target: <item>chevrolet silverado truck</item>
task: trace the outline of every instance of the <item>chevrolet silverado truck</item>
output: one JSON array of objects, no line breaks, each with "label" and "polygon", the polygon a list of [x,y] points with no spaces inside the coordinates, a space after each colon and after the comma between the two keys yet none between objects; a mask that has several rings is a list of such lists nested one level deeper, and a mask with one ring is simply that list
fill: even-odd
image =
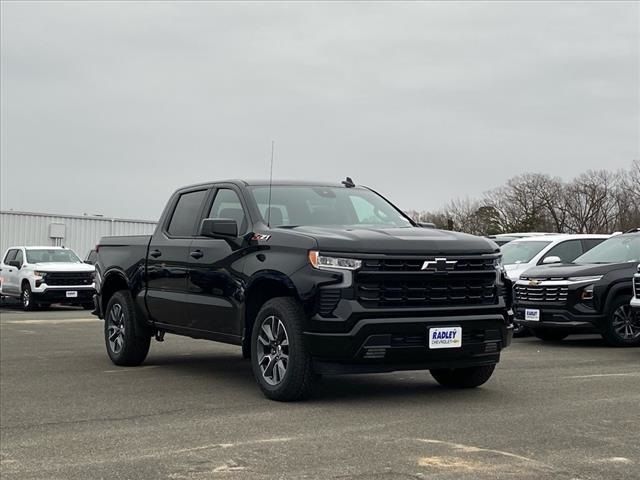
[{"label": "chevrolet silverado truck", "polygon": [[640,263],[640,230],[611,237],[569,263],[535,267],[523,273],[515,286],[515,307],[516,321],[531,329],[536,336],[545,341],[559,341],[572,333],[600,333],[609,345],[621,347],[640,346],[640,316],[634,314],[630,302],[633,296],[633,275]]},{"label": "chevrolet silverado truck", "polygon": [[5,253],[0,264],[0,296],[19,298],[25,311],[30,311],[39,308],[47,308],[53,303],[67,304],[82,306],[86,309],[94,309],[93,298],[95,294],[94,281],[94,267],[83,263],[80,259],[72,250],[62,247],[54,247],[16,246],[8,249]]},{"label": "chevrolet silverado truck", "polygon": [[354,185],[349,178],[343,184],[228,181],[201,184],[180,189],[171,196],[153,236],[105,237],[98,244],[96,314],[103,319],[107,353],[115,365],[136,366],[145,360],[152,337],[162,341],[166,333],[239,345],[250,362],[257,383],[267,398],[284,401],[302,399],[310,393],[314,378],[326,374],[428,369],[439,384],[454,388],[477,387],[487,381],[512,337],[511,288],[501,266],[499,247],[488,239],[419,226],[374,190]]}]

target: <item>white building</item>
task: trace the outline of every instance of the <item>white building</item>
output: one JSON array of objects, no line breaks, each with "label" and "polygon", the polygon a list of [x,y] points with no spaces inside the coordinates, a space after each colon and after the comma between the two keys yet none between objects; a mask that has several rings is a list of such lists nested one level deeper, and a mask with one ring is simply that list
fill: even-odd
[{"label": "white building", "polygon": [[115,235],[145,235],[153,233],[157,222],[151,221],[120,219],[97,216],[79,216],[10,211],[0,211],[0,256],[11,246],[30,245],[39,245],[64,246],[73,250],[83,259],[89,251],[94,248],[102,236]]}]

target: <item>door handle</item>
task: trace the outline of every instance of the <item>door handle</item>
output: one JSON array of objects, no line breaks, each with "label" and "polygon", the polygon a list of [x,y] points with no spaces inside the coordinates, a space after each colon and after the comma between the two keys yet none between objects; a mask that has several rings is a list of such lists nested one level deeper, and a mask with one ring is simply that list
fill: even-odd
[{"label": "door handle", "polygon": [[190,256],[194,258],[195,259],[199,259],[203,257],[204,255],[202,251],[200,250],[195,250],[190,253]]},{"label": "door handle", "polygon": [[154,258],[157,258],[161,256],[161,251],[160,251],[156,249],[156,250],[151,251],[149,255]]}]

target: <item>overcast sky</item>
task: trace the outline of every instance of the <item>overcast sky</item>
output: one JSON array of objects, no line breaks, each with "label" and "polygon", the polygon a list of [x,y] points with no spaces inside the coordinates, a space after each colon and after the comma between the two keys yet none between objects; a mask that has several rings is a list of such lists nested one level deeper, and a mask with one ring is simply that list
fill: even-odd
[{"label": "overcast sky", "polygon": [[640,158],[640,3],[515,2],[467,3],[228,3],[6,2],[2,3],[1,172],[1,209],[5,209],[157,219],[171,191],[186,184],[222,178],[268,178],[271,139],[276,140],[275,178],[341,180],[348,174],[358,183],[375,187],[404,209],[438,209],[454,197],[477,196],[518,174],[534,170],[567,178],[588,169],[629,167],[633,158]]}]

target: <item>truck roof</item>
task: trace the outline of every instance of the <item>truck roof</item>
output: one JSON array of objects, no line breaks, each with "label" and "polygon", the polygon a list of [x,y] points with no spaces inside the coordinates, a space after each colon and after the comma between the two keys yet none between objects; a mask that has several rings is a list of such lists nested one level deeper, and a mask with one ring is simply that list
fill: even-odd
[{"label": "truck roof", "polygon": [[[182,187],[179,189],[203,186],[208,186],[214,184],[228,183],[240,186],[267,186],[270,184],[268,179],[261,180],[259,179],[250,180],[240,179],[229,179],[227,180],[220,180],[198,183]],[[345,186],[337,182],[330,182],[294,180],[273,180],[271,183],[274,186],[307,186],[330,187],[344,188]]]}]

